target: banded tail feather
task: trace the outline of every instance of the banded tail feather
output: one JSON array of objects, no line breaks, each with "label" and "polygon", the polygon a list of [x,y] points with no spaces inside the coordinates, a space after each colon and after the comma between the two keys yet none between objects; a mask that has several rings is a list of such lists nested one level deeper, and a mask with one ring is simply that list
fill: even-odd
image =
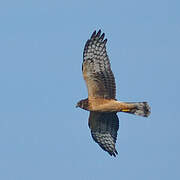
[{"label": "banded tail feather", "polygon": [[148,117],[150,115],[151,111],[150,112],[150,107],[147,102],[126,102],[127,104],[134,105],[132,108],[124,109],[123,109],[120,111],[128,113],[141,116],[146,117]]}]

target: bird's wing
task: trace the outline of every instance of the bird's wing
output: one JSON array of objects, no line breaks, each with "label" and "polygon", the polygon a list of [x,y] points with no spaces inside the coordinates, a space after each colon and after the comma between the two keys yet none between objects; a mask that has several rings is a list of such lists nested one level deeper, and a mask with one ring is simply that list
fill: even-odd
[{"label": "bird's wing", "polygon": [[104,32],[101,36],[101,29],[97,32],[97,34],[95,30],[90,39],[86,42],[83,54],[83,63],[82,67],[84,79],[85,79],[88,90],[88,97],[98,98],[115,99],[116,94],[116,90],[115,79],[112,71],[111,70],[109,59],[106,50],[106,45],[107,39],[103,40],[105,35]]},{"label": "bird's wing", "polygon": [[116,154],[118,154],[115,148],[115,145],[117,137],[117,132],[119,128],[119,121],[118,117],[116,113],[104,113],[94,112],[90,112],[89,121],[88,123],[91,130],[91,134],[95,142],[97,142],[102,149],[106,151],[111,155],[116,156]]}]

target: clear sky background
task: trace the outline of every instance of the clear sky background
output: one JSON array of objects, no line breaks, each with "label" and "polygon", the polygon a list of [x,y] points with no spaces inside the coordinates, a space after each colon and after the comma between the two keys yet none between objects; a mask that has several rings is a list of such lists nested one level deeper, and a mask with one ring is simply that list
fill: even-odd
[{"label": "clear sky background", "polygon": [[[72,0],[36,0],[26,1],[21,0],[11,1],[0,1],[0,180],[7,180],[67,180],[71,179],[84,180],[107,180],[111,179],[134,180],[180,180],[180,175],[180,90],[180,1],[154,0],[124,0],[120,1]],[[82,54],[85,43],[93,31],[101,28],[108,38],[107,49],[113,71],[116,78],[117,88],[117,99],[124,101],[148,101],[152,108],[152,114],[148,119],[127,114],[119,113],[120,127],[118,134],[117,147],[119,154],[116,158],[110,156],[105,152],[92,140],[88,126],[88,112],[75,108],[76,102],[87,97],[87,90],[81,73]]]}]

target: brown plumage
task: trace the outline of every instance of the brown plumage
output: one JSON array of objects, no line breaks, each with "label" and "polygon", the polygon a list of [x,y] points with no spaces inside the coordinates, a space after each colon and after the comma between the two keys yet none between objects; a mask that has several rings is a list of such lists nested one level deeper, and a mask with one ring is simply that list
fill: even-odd
[{"label": "brown plumage", "polygon": [[90,39],[86,42],[83,55],[83,64],[82,66],[83,76],[87,86],[88,92],[88,98],[82,100],[77,103],[77,107],[90,111],[89,121],[88,122],[91,132],[93,139],[99,144],[101,148],[108,152],[111,155],[116,156],[117,152],[115,148],[115,145],[117,137],[117,132],[119,128],[119,120],[116,112],[124,112],[142,116],[147,117],[150,113],[150,108],[147,102],[120,102],[115,99],[116,93],[116,88],[115,79],[112,71],[111,70],[109,59],[106,51],[106,47],[107,39],[104,39],[105,33],[101,34],[101,30],[97,31],[99,32],[94,31]]}]

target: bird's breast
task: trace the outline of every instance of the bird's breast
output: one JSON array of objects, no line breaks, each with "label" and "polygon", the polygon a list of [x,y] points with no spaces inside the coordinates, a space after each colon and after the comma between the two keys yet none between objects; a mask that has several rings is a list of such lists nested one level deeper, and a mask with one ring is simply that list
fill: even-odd
[{"label": "bird's breast", "polygon": [[89,99],[89,109],[90,111],[105,112],[117,112],[118,110],[118,101],[111,99],[104,99],[98,98],[100,99],[95,98],[97,99]]}]

